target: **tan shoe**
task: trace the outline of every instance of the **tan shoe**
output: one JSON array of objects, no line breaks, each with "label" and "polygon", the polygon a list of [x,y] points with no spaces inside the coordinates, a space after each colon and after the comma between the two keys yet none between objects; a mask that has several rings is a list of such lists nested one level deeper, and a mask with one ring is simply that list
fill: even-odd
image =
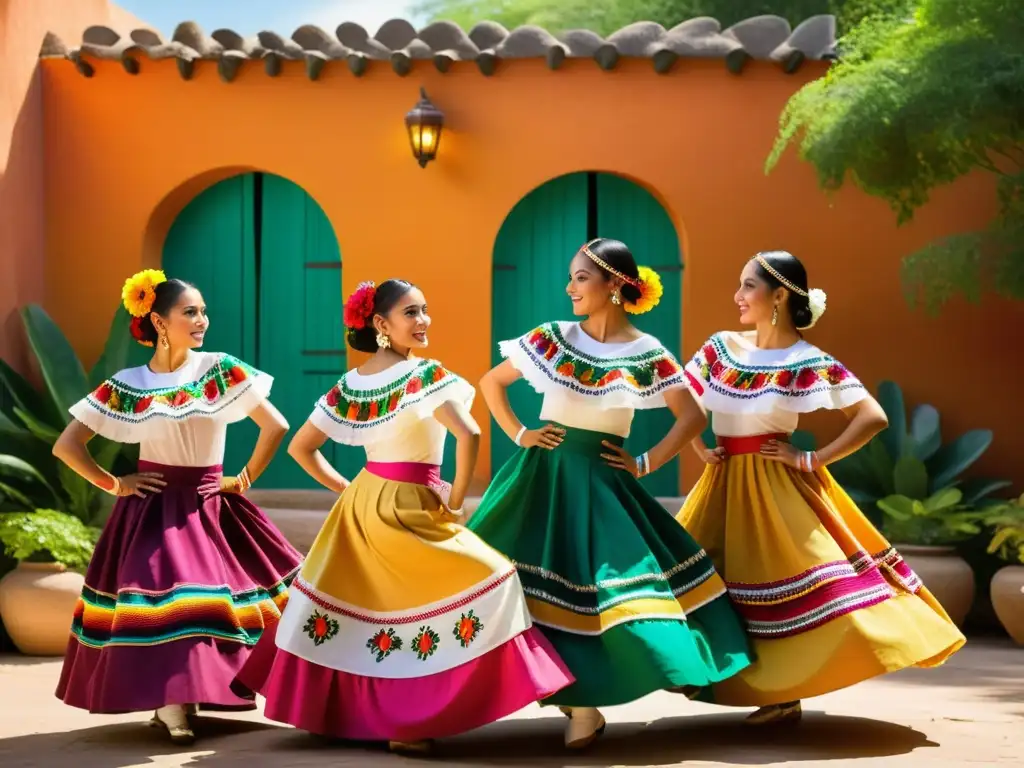
[{"label": "tan shoe", "polygon": [[798,723],[802,717],[802,707],[800,701],[762,707],[747,717],[745,722],[752,726],[772,725],[793,724]]},{"label": "tan shoe", "polygon": [[570,749],[582,749],[590,745],[605,731],[606,721],[598,709],[591,707],[572,707],[569,716],[569,721],[566,726],[565,733],[565,746]]},{"label": "tan shoe", "polygon": [[410,742],[392,740],[388,742],[389,751],[396,753],[417,754],[429,754],[433,749],[434,741],[429,739]]},{"label": "tan shoe", "polygon": [[166,729],[172,742],[177,745],[192,745],[196,739],[188,721],[185,708],[181,705],[169,705],[160,708],[155,711],[149,725],[155,727],[162,727]]}]

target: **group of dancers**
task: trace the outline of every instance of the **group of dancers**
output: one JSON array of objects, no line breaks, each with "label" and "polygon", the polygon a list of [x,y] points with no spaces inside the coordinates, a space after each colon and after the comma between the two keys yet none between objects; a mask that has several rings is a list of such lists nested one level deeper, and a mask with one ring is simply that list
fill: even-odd
[{"label": "group of dancers", "polygon": [[[637,263],[624,243],[602,237],[583,245],[570,261],[566,294],[578,322],[548,322],[500,345],[503,360],[479,385],[492,417],[519,449],[496,473],[475,514],[465,521],[463,507],[478,454],[480,428],[469,412],[476,389],[438,361],[421,356],[431,322],[424,293],[404,280],[361,284],[344,305],[348,345],[371,356],[324,393],[287,448],[306,473],[340,497],[304,558],[244,494],[266,468],[289,428],[268,398],[273,378],[229,354],[199,351],[211,321],[198,288],[150,269],[127,280],[122,294],[135,340],[154,349],[148,365],[120,371],[71,408],[73,419],[55,444],[54,453],[80,476],[119,498],[99,540],[76,609],[57,694],[65,703],[97,713],[148,711],[176,744],[194,741],[190,719],[199,710],[253,710],[257,692],[266,698],[265,716],[323,736],[383,742],[398,751],[427,751],[433,741],[488,724],[537,701],[565,714],[565,747],[586,748],[606,727],[600,707],[623,704],[662,689],[714,704],[757,708],[747,720],[758,725],[799,721],[802,701],[901,668],[938,666],[965,643],[964,637],[906,563],[833,480],[825,467],[857,450],[887,425],[884,412],[849,369],[802,337],[826,309],[824,293],[810,289],[802,262],[786,252],[763,252],[746,261],[734,299],[746,332],[717,332],[683,365],[656,338],[633,327],[629,317],[655,308],[663,291],[657,274]],[[690,445],[707,466],[675,518],[639,483]],[[799,452],[789,441],[801,413],[838,408],[849,418],[843,434],[816,452]],[[623,449],[636,409],[668,408],[676,419],[662,440],[638,457]],[[138,473],[116,478],[98,465],[86,444],[95,435],[141,446]],[[227,424],[249,417],[261,430],[251,457],[236,477],[222,471]],[[328,439],[365,448],[366,465],[353,479],[342,477],[319,451]],[[521,377],[544,397],[541,414],[514,414],[505,392]],[[457,440],[456,475],[449,485],[439,475],[447,433]],[[718,445],[707,449],[700,437],[710,417]]]}]

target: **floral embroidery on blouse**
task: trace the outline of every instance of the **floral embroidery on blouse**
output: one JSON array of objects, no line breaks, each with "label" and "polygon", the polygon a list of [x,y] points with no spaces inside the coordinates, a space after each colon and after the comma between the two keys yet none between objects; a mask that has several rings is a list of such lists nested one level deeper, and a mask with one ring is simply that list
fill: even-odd
[{"label": "floral embroidery on blouse", "polygon": [[321,398],[317,406],[335,422],[352,427],[372,427],[389,421],[406,408],[461,380],[457,375],[449,371],[436,361],[424,360],[408,373],[381,387],[373,389],[358,389],[350,387],[345,376]]},{"label": "floral embroidery on blouse", "polygon": [[122,421],[140,423],[157,414],[175,418],[187,416],[197,409],[208,415],[215,413],[231,399],[225,396],[233,393],[244,383],[259,373],[256,369],[240,360],[225,354],[205,373],[194,381],[170,387],[153,389],[140,389],[131,387],[115,378],[104,381],[86,400],[106,416]]},{"label": "floral embroidery on blouse", "polygon": [[751,399],[771,395],[780,395],[791,398],[802,398],[849,389],[863,389],[861,382],[840,362],[823,352],[782,365],[753,365],[738,361],[730,354],[722,334],[716,334],[703,345],[686,367],[686,374],[692,388],[701,395],[705,386],[718,394],[739,399]]},{"label": "floral embroidery on blouse", "polygon": [[589,355],[573,347],[566,341],[556,323],[546,323],[520,338],[517,343],[520,349],[526,353],[535,366],[545,373],[549,379],[578,393],[598,396],[615,391],[625,391],[644,397],[651,396],[683,381],[682,367],[668,351],[660,346],[638,355],[600,358]]}]

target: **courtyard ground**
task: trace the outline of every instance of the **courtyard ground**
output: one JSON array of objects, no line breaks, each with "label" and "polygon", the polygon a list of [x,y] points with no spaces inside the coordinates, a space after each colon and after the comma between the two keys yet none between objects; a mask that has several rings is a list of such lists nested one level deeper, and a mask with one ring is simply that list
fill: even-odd
[{"label": "courtyard ground", "polygon": [[60,670],[60,660],[0,656],[0,765],[4,768],[177,768],[264,768],[426,765],[491,766],[719,766],[877,768],[1024,765],[1024,651],[1003,640],[973,640],[945,666],[934,670],[907,670],[805,703],[805,719],[798,727],[772,731],[744,727],[742,713],[690,702],[665,692],[604,712],[610,724],[603,738],[583,754],[565,753],[561,741],[563,717],[534,705],[501,722],[441,743],[432,759],[400,757],[375,749],[327,743],[303,732],[271,723],[257,713],[200,718],[196,730],[200,740],[189,748],[174,747],[140,715],[94,716],[66,707],[52,695]]}]

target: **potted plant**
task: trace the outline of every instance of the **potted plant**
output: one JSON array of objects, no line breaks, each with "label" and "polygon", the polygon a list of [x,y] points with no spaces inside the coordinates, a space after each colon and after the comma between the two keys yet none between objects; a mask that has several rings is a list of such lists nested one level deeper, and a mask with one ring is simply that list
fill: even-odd
[{"label": "potted plant", "polygon": [[995,613],[1011,638],[1019,645],[1024,645],[1024,494],[1017,499],[990,509],[984,523],[993,529],[993,536],[987,551],[1008,564],[997,572],[991,582],[991,597]]},{"label": "potted plant", "polygon": [[985,512],[965,503],[963,491],[955,487],[947,487],[924,498],[916,498],[901,494],[894,494],[879,500],[877,505],[884,515],[882,531],[943,607],[957,626],[962,626],[974,600],[975,580],[971,567],[957,552],[955,545],[982,531],[980,523],[986,516]]},{"label": "potted plant", "polygon": [[0,540],[4,553],[18,561],[17,567],[0,580],[0,616],[13,643],[23,654],[35,656],[58,656],[63,654],[67,644],[75,606],[84,583],[80,570],[88,565],[99,531],[84,524],[77,517],[53,510],[42,510],[0,513]]},{"label": "potted plant", "polygon": [[899,494],[916,500],[939,493],[949,487],[958,487],[962,493],[962,504],[977,507],[987,502],[993,493],[1012,484],[1006,480],[978,477],[965,481],[960,478],[989,448],[993,439],[993,431],[982,429],[970,430],[948,443],[943,443],[938,410],[927,404],[918,405],[908,416],[901,387],[890,381],[882,381],[878,388],[877,398],[888,418],[889,426],[877,435],[863,448],[828,467],[836,480],[875,524],[886,521],[885,513],[880,516],[879,500]]}]

